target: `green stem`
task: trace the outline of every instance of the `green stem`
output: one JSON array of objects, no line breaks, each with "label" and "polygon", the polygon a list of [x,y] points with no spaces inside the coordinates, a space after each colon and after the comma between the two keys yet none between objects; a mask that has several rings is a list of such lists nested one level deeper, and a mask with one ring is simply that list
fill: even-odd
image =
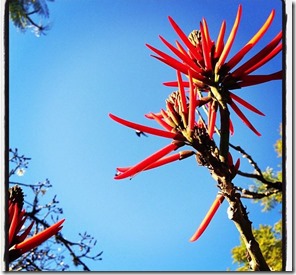
[{"label": "green stem", "polygon": [[229,147],[229,111],[226,103],[224,98],[220,95],[223,94],[223,91],[219,90],[215,86],[210,87],[210,88],[213,95],[217,100],[219,104],[220,120],[220,128],[221,126],[220,133],[220,144],[219,148],[220,152],[220,157],[222,162],[225,163],[227,162]]}]

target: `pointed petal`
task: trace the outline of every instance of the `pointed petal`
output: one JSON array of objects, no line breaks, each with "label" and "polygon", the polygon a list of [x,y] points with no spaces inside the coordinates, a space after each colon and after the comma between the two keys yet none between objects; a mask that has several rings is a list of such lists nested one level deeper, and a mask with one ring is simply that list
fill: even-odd
[{"label": "pointed petal", "polygon": [[162,114],[160,113],[162,112],[157,112],[159,113],[153,113],[153,117],[152,114],[152,113],[145,114],[145,117],[149,119],[154,119],[155,115],[156,116],[159,118],[163,118]]},{"label": "pointed petal", "polygon": [[155,119],[154,120],[160,124],[163,128],[170,132],[174,130],[174,128],[168,124],[163,120],[157,116],[152,113],[151,112],[151,116]]},{"label": "pointed petal", "polygon": [[229,92],[231,99],[236,101],[248,109],[260,115],[265,116],[264,114],[252,105],[244,100],[238,96],[230,92]]},{"label": "pointed petal", "polygon": [[191,73],[192,72],[188,71],[189,81],[189,109],[188,126],[190,131],[192,131],[194,127],[195,121],[195,117],[196,99],[196,94],[194,89],[195,89],[192,79]]},{"label": "pointed petal", "polygon": [[205,217],[197,230],[194,234],[190,239],[190,242],[193,242],[197,240],[203,233],[207,227],[218,209],[224,200],[224,198],[222,195],[218,195],[215,200]]},{"label": "pointed petal", "polygon": [[28,226],[25,231],[19,236],[18,241],[19,243],[23,242],[30,232],[34,224],[34,221],[32,221],[30,225],[29,224],[29,228]]},{"label": "pointed petal", "polygon": [[145,159],[134,166],[132,167],[128,170],[120,174],[115,176],[114,179],[122,179],[133,176],[138,173],[142,171],[148,166],[152,164],[169,153],[184,145],[184,143],[182,142],[172,142],[172,143],[159,150]]},{"label": "pointed petal", "polygon": [[[264,59],[271,54],[280,41],[282,37],[282,31],[280,31],[264,48],[246,62],[238,68],[232,73],[233,77],[239,77],[244,74],[248,74],[255,70],[263,65],[264,64],[260,64],[260,66],[256,65],[259,63],[262,63],[261,60]],[[266,61],[267,62],[268,61],[274,57],[274,54],[271,58]],[[255,68],[251,70],[252,66],[253,67]]]},{"label": "pointed petal", "polygon": [[[170,57],[171,58],[167,59],[160,57],[152,55],[152,57],[156,58],[157,59],[171,67],[185,74],[187,74],[188,70],[188,66]],[[205,77],[201,75],[194,71],[192,71],[192,73],[194,77],[202,83],[200,85],[204,84],[201,82],[205,81]]]},{"label": "pointed petal", "polygon": [[242,8],[241,3],[238,8],[238,9],[235,21],[229,36],[221,54],[217,63],[216,64],[215,69],[215,73],[217,73],[222,65],[224,64],[227,57],[234,41],[238,27],[240,22],[242,10]]},{"label": "pointed petal", "polygon": [[214,57],[217,58],[220,56],[223,50],[224,46],[224,37],[226,28],[226,24],[225,20],[224,20],[221,25],[219,34],[217,40],[215,51],[215,53]]},{"label": "pointed petal", "polygon": [[209,104],[209,108],[208,125],[208,133],[210,138],[212,139],[214,133],[216,121],[216,118],[217,114],[216,109],[214,105],[215,104],[214,102],[210,102]]},{"label": "pointed petal", "polygon": [[197,51],[193,44],[192,44],[188,38],[181,29],[171,17],[170,16],[168,17],[171,24],[174,29],[184,43],[186,45],[190,52],[194,57],[197,61],[201,60],[202,58],[198,52]]},{"label": "pointed petal", "polygon": [[184,87],[184,83],[182,79],[181,73],[178,70],[177,72],[178,86],[181,98],[182,110],[184,113],[188,113],[187,106],[185,91]]},{"label": "pointed petal", "polygon": [[[173,155],[163,157],[145,168],[143,171],[149,170],[155,168],[168,164],[177,160],[181,160],[191,156],[196,153],[194,151],[190,151],[186,150],[185,151],[181,151],[175,154],[171,154]],[[121,173],[125,172],[131,168],[132,167],[119,167],[118,166],[117,171]]]},{"label": "pointed petal", "polygon": [[10,225],[9,226],[9,232],[8,237],[9,246],[10,246],[13,239],[17,232],[16,231],[17,225],[18,227],[19,219],[19,210],[18,205],[16,202],[14,205],[13,203],[13,208],[14,208],[12,220]]},{"label": "pointed petal", "polygon": [[27,239],[21,243],[15,245],[15,249],[17,249],[21,250],[22,253],[26,253],[27,252],[33,248],[40,245],[42,243],[57,233],[62,228],[61,225],[64,221],[66,219],[64,219],[62,220],[40,232],[32,237]]},{"label": "pointed petal", "polygon": [[187,71],[187,66],[181,62],[165,53],[148,44],[146,44],[147,47],[159,55],[159,57],[152,55],[154,57],[165,63],[170,66],[176,69],[178,69],[182,71],[182,72]]},{"label": "pointed petal", "polygon": [[227,63],[228,69],[230,70],[239,63],[244,56],[251,50],[262,37],[270,26],[273,20],[275,12],[276,11],[272,10],[269,16],[266,21],[260,29],[239,52],[232,57]]},{"label": "pointed petal", "polygon": [[242,77],[242,82],[238,83],[240,87],[244,87],[248,86],[255,85],[270,81],[275,80],[281,80],[282,78],[282,70],[279,71],[272,74],[266,75],[247,75]]},{"label": "pointed petal", "polygon": [[233,101],[229,103],[229,104],[235,112],[248,127],[253,131],[256,135],[261,136],[261,135],[254,127],[245,116]]},{"label": "pointed petal", "polygon": [[233,124],[230,118],[229,121],[229,130],[231,135],[235,134],[234,133],[234,129]]},{"label": "pointed petal", "polygon": [[181,160],[186,158],[194,154],[194,152],[192,151],[182,151],[175,154],[169,156],[163,157],[145,168],[144,170],[147,170],[155,168],[169,163],[173,162],[177,160]]},{"label": "pointed petal", "polygon": [[[163,85],[170,87],[178,87],[178,81],[171,81],[167,82],[164,82]],[[182,82],[182,84],[184,88],[188,88],[189,86],[189,82]]]},{"label": "pointed petal", "polygon": [[232,156],[230,152],[228,152],[228,163],[227,163],[229,167],[232,166],[233,166],[233,160]]},{"label": "pointed petal", "polygon": [[174,139],[180,137],[178,134],[150,127],[135,123],[125,120],[116,116],[112,114],[109,114],[110,118],[111,118],[117,122],[133,129],[143,131],[143,132],[159,136]]},{"label": "pointed petal", "polygon": [[235,167],[234,165],[236,172],[236,174],[240,166],[240,160],[238,157],[236,164],[235,162]]},{"label": "pointed petal", "polygon": [[159,36],[163,43],[178,57],[185,63],[194,70],[199,73],[202,72],[202,69],[198,67],[194,61],[188,56],[183,54],[182,52],[177,49],[167,41],[161,36]]},{"label": "pointed petal", "polygon": [[[209,43],[208,39],[209,39],[207,31],[207,27],[201,23],[200,24],[201,35],[202,39],[201,40],[202,44],[203,58],[204,58],[206,70],[211,70],[212,68],[211,60],[210,57],[210,53],[211,49],[209,47]],[[206,22],[204,19],[204,23],[206,24]]]},{"label": "pointed petal", "polygon": [[263,58],[261,59],[259,59],[259,61],[251,67],[245,71],[245,74],[249,74],[261,67],[273,58],[280,52],[281,52],[282,48],[282,44],[281,42],[278,46]]}]

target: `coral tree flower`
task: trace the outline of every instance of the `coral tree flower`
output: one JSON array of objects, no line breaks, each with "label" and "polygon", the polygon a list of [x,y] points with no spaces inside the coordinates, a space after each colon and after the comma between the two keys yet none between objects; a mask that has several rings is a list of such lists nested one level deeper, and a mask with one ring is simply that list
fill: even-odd
[{"label": "coral tree flower", "polygon": [[21,210],[23,206],[23,194],[22,190],[19,186],[15,186],[10,189],[10,194],[8,203],[9,221],[8,243],[9,247],[9,255],[8,253],[9,262],[12,262],[23,254],[38,246],[45,241],[51,237],[55,235],[61,230],[64,219],[59,221],[53,225],[39,233],[29,238],[27,238],[34,224],[34,221],[25,229],[22,228],[27,218],[25,210]]},{"label": "coral tree flower", "polygon": [[[217,40],[213,41],[210,36],[209,30],[205,18],[200,23],[200,31],[194,31],[187,37],[173,19],[169,16],[169,21],[183,43],[176,41],[176,47],[160,36],[161,41],[171,50],[176,57],[171,56],[148,44],[147,47],[157,54],[152,56],[176,70],[177,81],[165,82],[165,86],[178,87],[177,91],[173,92],[166,101],[166,108],[157,113],[146,114],[146,118],[151,119],[158,123],[163,129],[154,128],[126,120],[109,113],[110,118],[123,125],[142,132],[170,139],[170,143],[134,166],[126,167],[118,167],[115,179],[122,179],[134,176],[138,173],[195,155],[198,164],[207,167],[211,172],[221,168],[225,177],[229,182],[236,176],[240,163],[239,158],[234,165],[231,154],[220,143],[220,149],[218,149],[213,139],[213,135],[217,129],[216,125],[217,111],[227,113],[229,106],[252,131],[259,135],[260,134],[241,111],[238,104],[260,115],[265,115],[252,105],[230,91],[244,87],[282,78],[282,71],[266,75],[255,75],[251,74],[278,54],[282,49],[282,32],[280,32],[261,50],[247,61],[241,64],[240,62],[262,37],[272,23],[275,13],[273,9],[266,21],[256,34],[231,58],[226,62],[237,32],[241,18],[242,8],[240,4],[239,6],[234,24],[225,43],[224,38],[227,23],[223,20]],[[199,227],[189,241],[196,241],[207,227],[225,198],[219,194]],[[185,145],[190,146],[195,150],[182,151],[167,155]],[[230,133],[233,133],[233,125],[227,114],[228,123],[226,129],[228,135],[228,124]],[[198,109],[200,106],[206,111],[207,121],[203,119]],[[182,74],[187,77],[187,81],[183,81]]]},{"label": "coral tree flower", "polygon": [[[157,54],[152,56],[186,75],[190,73],[193,79],[193,83],[201,92],[208,92],[207,96],[211,97],[211,101],[207,107],[209,111],[209,133],[211,138],[212,136],[216,118],[217,107],[226,108],[227,103],[240,118],[252,131],[258,135],[260,134],[245,116],[237,105],[237,103],[260,115],[265,115],[250,104],[231,92],[230,90],[238,89],[242,87],[254,85],[282,78],[282,70],[266,75],[253,75],[252,73],[276,56],[282,49],[282,30],[261,50],[247,61],[240,65],[240,62],[245,56],[257,43],[263,36],[270,26],[275,16],[275,11],[272,10],[266,21],[254,36],[232,57],[227,60],[230,51],[235,39],[239,26],[242,15],[242,6],[239,5],[235,21],[226,42],[224,40],[226,25],[225,21],[222,22],[219,34],[215,42],[211,39],[207,23],[204,18],[200,24],[200,31],[194,31],[187,37],[174,20],[169,16],[169,20],[173,28],[181,40],[184,46],[180,42],[176,41],[176,47],[160,36],[161,41],[167,46],[176,57],[173,57],[163,52],[148,44],[147,47]],[[171,82],[166,82],[165,85],[178,87],[178,82],[173,81]],[[184,86],[189,86],[189,83],[185,83]]]},{"label": "coral tree flower", "polygon": [[119,123],[138,131],[167,138],[172,140],[170,144],[156,152],[133,167],[117,168],[115,179],[121,179],[134,176],[136,174],[142,171],[154,168],[174,161],[186,158],[194,154],[192,151],[182,151],[170,156],[166,156],[170,153],[185,145],[185,144],[194,146],[195,142],[194,137],[197,128],[204,128],[204,125],[196,121],[195,116],[196,107],[201,106],[207,103],[206,98],[198,99],[196,90],[192,82],[192,78],[190,78],[189,101],[187,99],[180,72],[177,72],[179,87],[180,87],[178,91],[172,93],[166,101],[166,110],[162,109],[158,114],[150,113],[145,116],[149,119],[154,119],[164,130],[159,129],[146,126],[125,120],[112,114],[108,114],[112,119]]}]

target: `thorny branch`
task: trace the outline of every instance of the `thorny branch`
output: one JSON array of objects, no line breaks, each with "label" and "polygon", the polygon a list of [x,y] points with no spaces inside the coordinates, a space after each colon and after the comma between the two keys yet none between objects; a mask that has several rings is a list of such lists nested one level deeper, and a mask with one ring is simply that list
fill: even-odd
[{"label": "thorny branch", "polygon": [[[282,182],[280,181],[275,181],[277,182],[271,181],[267,181],[269,180],[265,179],[261,169],[260,169],[258,165],[253,159],[251,155],[250,155],[243,149],[239,146],[235,146],[230,143],[229,142],[229,146],[241,153],[244,158],[248,159],[248,160],[250,164],[255,170],[256,173],[254,174],[249,173],[240,171],[239,169],[238,174],[239,175],[245,177],[252,178],[262,182],[263,183],[269,188],[276,189],[272,192],[274,193],[281,192],[282,190]],[[270,195],[268,191],[268,196]],[[263,197],[262,195],[261,199]]]}]

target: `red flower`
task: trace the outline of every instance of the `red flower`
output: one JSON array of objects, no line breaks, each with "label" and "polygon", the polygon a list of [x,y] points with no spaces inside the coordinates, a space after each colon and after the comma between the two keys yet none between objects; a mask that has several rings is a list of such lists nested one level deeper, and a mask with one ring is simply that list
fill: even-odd
[{"label": "red flower", "polygon": [[[193,84],[201,92],[208,92],[212,102],[208,105],[209,113],[209,123],[208,127],[210,137],[212,137],[216,119],[216,113],[218,106],[224,109],[227,103],[247,126],[258,135],[260,134],[243,114],[235,102],[240,104],[257,114],[264,115],[264,114],[248,103],[232,93],[229,90],[237,89],[242,87],[259,84],[265,82],[282,78],[282,70],[266,75],[249,75],[259,68],[278,54],[282,48],[282,43],[280,43],[282,36],[281,30],[264,48],[243,64],[236,68],[239,63],[263,36],[270,26],[274,18],[275,12],[273,9],[266,21],[256,34],[231,58],[226,62],[229,53],[237,33],[242,14],[242,5],[239,6],[235,20],[229,36],[224,44],[224,38],[226,27],[226,21],[222,22],[219,34],[216,42],[211,39],[206,20],[204,18],[200,24],[200,31],[194,31],[187,37],[174,20],[169,16],[169,20],[172,26],[187,49],[182,46],[180,42],[176,41],[176,47],[171,44],[160,36],[161,41],[176,55],[177,59],[147,44],[148,48],[155,52],[158,56],[152,56],[186,75],[191,75],[193,79]],[[163,84],[170,86],[179,87],[179,78],[178,81],[168,82]],[[183,83],[183,86],[188,87],[191,83]]]},{"label": "red flower", "polygon": [[[187,100],[184,89],[181,74],[178,72],[177,76],[179,81],[179,91],[172,93],[170,97],[166,100],[166,110],[162,109],[160,113],[156,114],[152,113],[146,115],[147,118],[155,120],[158,124],[162,126],[165,130],[154,128],[131,122],[118,117],[112,114],[108,115],[117,122],[133,129],[147,133],[171,139],[173,140],[170,144],[166,146],[134,166],[128,168],[117,168],[115,179],[122,179],[127,177],[131,177],[142,171],[154,168],[171,162],[179,159],[183,159],[194,154],[194,152],[188,153],[188,151],[183,151],[168,157],[166,155],[173,151],[178,149],[186,144],[194,147],[195,140],[193,136],[197,128],[204,128],[205,125],[198,123],[195,118],[195,111],[197,106],[201,106],[207,103],[209,101],[205,97],[200,100],[197,98],[197,94],[191,77],[189,79],[190,84],[189,95],[189,103]],[[191,74],[189,71],[189,77]]]},{"label": "red flower", "polygon": [[224,201],[224,197],[221,195],[217,195],[216,199],[215,200],[209,210],[205,217],[196,231],[190,239],[191,242],[193,242],[197,240],[203,233],[207,227],[214,216],[216,212],[220,206],[223,202]]},{"label": "red flower", "polygon": [[21,210],[23,203],[23,194],[21,188],[15,185],[10,191],[10,195],[8,203],[9,219],[9,231],[8,235],[9,253],[9,262],[13,261],[19,257],[23,254],[38,246],[45,241],[51,237],[55,235],[61,230],[64,219],[49,227],[35,235],[29,238],[27,238],[35,222],[32,222],[24,231],[22,228],[27,218],[25,210]]}]

